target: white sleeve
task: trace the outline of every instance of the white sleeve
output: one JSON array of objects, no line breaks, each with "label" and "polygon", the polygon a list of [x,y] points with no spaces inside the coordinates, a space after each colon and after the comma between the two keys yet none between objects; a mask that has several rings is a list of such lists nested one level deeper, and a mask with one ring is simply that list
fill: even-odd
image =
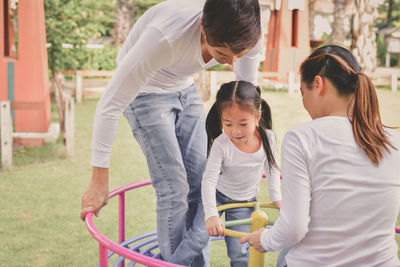
[{"label": "white sleeve", "polygon": [[213,216],[218,216],[218,212],[216,206],[216,187],[218,179],[220,173],[223,160],[223,149],[219,142],[214,142],[210,151],[202,181],[202,190],[201,188],[203,207],[204,205],[205,219],[207,219]]},{"label": "white sleeve", "polygon": [[266,173],[266,178],[268,186],[269,196],[270,200],[273,202],[282,200],[281,188],[280,175],[280,168],[279,170],[277,155],[276,150],[276,146],[275,137],[273,132],[269,130],[268,132],[267,130],[267,135],[270,147],[277,166],[272,166],[270,170],[269,164],[267,159],[266,158],[264,169]]},{"label": "white sleeve", "polygon": [[308,226],[310,219],[309,213],[311,197],[311,188],[307,166],[307,160],[304,151],[301,147],[301,141],[295,133],[289,131],[284,138],[282,148],[282,166],[283,176],[282,180],[283,196],[282,203],[280,211],[280,215],[271,229],[264,231],[261,236],[261,241],[263,248],[269,251],[274,251],[296,243],[303,239],[308,230]]},{"label": "white sleeve", "polygon": [[92,166],[108,168],[112,146],[115,136],[119,118],[123,110],[133,101],[142,85],[146,84],[156,71],[169,63],[171,52],[169,44],[162,34],[155,27],[148,27],[142,34],[135,44],[123,58],[120,62],[112,78],[108,84],[97,106],[94,121],[92,141]]},{"label": "white sleeve", "polygon": [[240,58],[238,58],[234,64],[234,71],[237,82],[238,81],[242,80],[250,82],[254,85],[258,85],[258,69],[260,61],[259,58],[260,54],[263,44],[263,38],[261,37],[257,43],[256,46],[249,50],[245,55]]}]

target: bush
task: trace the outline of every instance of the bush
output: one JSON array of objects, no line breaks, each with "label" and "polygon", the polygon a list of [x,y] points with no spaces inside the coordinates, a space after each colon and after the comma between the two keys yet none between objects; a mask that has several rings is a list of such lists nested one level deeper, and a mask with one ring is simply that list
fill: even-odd
[{"label": "bush", "polygon": [[116,67],[116,58],[118,53],[120,49],[120,47],[113,47],[109,45],[105,45],[102,49],[87,49],[88,54],[88,58],[86,63],[83,65],[81,69],[86,70],[114,70]]}]

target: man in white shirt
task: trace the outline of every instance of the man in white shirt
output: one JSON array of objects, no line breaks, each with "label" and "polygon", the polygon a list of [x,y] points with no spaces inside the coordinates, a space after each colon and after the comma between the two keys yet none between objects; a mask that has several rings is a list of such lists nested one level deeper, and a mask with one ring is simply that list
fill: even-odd
[{"label": "man in white shirt", "polygon": [[196,89],[191,75],[219,63],[233,64],[237,80],[245,80],[253,83],[257,82],[258,55],[262,45],[259,4],[257,0],[209,0],[205,1],[169,0],[152,7],[135,23],[117,58],[118,67],[98,104],[94,121],[92,145],[92,179],[82,197],[81,219],[90,211],[97,213],[107,203],[108,183],[108,172],[110,155],[119,117],[123,111],[131,126],[135,137],[146,156],[150,174],[157,198],[157,221],[158,239],[161,253],[164,260],[185,265],[200,266],[208,265],[208,236],[205,230],[201,200],[201,180],[206,161],[207,138],[204,126],[205,118],[201,98]]}]

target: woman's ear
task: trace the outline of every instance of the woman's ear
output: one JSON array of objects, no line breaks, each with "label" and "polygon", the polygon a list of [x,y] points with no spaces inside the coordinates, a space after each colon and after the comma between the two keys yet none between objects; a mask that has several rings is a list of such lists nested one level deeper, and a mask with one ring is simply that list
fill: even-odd
[{"label": "woman's ear", "polygon": [[262,113],[263,112],[259,111],[256,117],[257,117],[257,122],[258,124],[261,118]]},{"label": "woman's ear", "polygon": [[319,75],[316,75],[314,79],[314,86],[317,91],[316,91],[318,95],[323,95],[325,92],[325,86],[323,77]]}]

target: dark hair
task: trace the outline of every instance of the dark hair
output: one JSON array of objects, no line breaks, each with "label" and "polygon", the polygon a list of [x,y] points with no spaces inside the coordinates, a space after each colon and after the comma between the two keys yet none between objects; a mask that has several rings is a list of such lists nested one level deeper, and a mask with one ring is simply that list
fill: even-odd
[{"label": "dark hair", "polygon": [[261,36],[260,9],[258,0],[207,0],[204,5],[202,19],[202,23],[207,42],[209,45],[213,46],[226,47],[226,45],[235,53],[239,53],[245,49],[249,49],[254,47]]},{"label": "dark hair", "polygon": [[206,123],[206,129],[208,137],[208,153],[210,150],[213,142],[222,132],[221,113],[223,109],[230,107],[233,103],[237,103],[241,108],[245,108],[255,113],[261,110],[261,117],[257,129],[261,137],[262,144],[268,160],[270,168],[277,165],[269,144],[268,137],[265,129],[272,129],[272,124],[271,111],[269,106],[265,100],[261,98],[260,88],[249,82],[243,81],[233,81],[221,85],[220,89],[217,94],[215,103],[212,106],[207,116]]},{"label": "dark hair", "polygon": [[310,88],[316,74],[329,80],[336,89],[339,95],[349,95],[354,94],[348,109],[353,108],[353,114],[348,114],[352,125],[353,131],[356,141],[367,154],[374,164],[378,165],[383,156],[383,149],[389,152],[389,147],[396,149],[390,142],[387,137],[380,117],[378,100],[374,86],[369,77],[361,72],[361,68],[357,60],[351,52],[344,48],[336,45],[328,45],[316,49],[301,65],[300,70],[303,82]]}]

